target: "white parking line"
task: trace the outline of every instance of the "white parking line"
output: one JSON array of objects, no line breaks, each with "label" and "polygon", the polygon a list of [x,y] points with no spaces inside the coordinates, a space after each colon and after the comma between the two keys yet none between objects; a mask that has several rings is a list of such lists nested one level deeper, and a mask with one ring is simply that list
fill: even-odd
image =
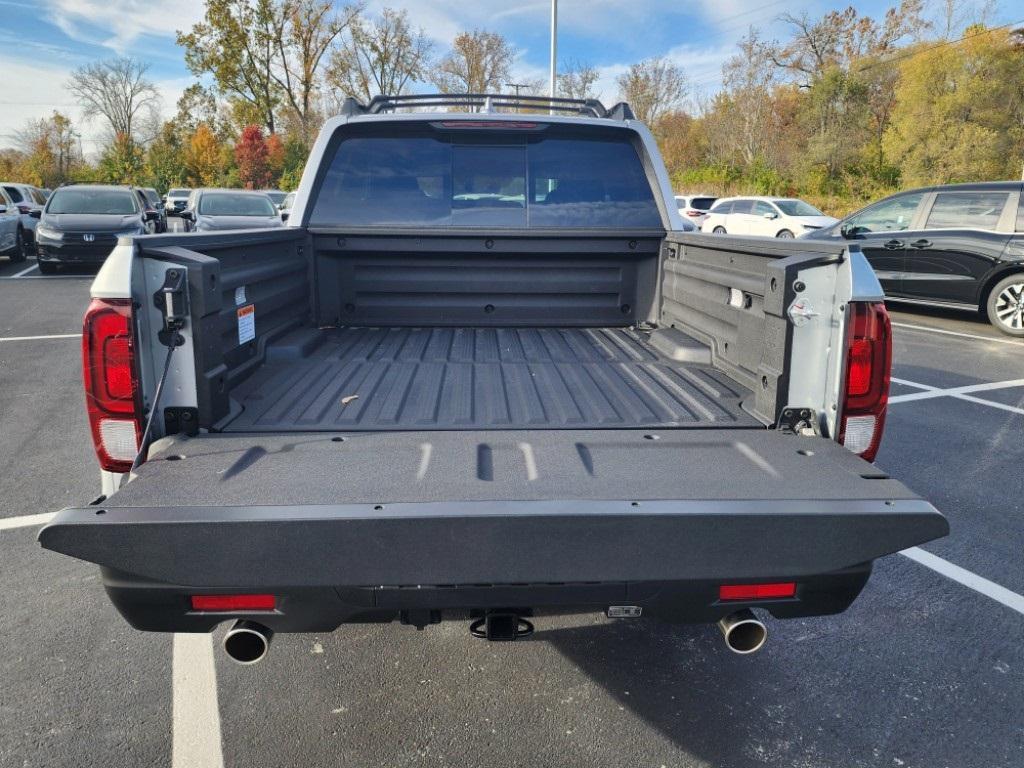
[{"label": "white parking line", "polygon": [[172,681],[172,768],[224,768],[217,688],[212,636],[207,633],[180,633],[173,636]]},{"label": "white parking line", "polygon": [[953,331],[926,326],[922,326],[896,322],[890,324],[895,327],[959,337],[979,340],[996,343],[1006,344],[1014,346],[1024,346],[1024,342],[1008,339]]},{"label": "white parking line", "polygon": [[[997,382],[977,384],[943,389],[904,380],[893,378],[892,382],[907,386],[918,388],[922,391],[891,397],[888,402],[895,403],[927,399],[939,397],[965,395],[973,393],[995,390],[1016,387],[1024,387],[1024,379],[1008,380]],[[984,404],[993,404],[988,401],[972,398],[972,400]]]},{"label": "white parking line", "polygon": [[900,553],[906,557],[1003,605],[1019,613],[1024,615],[1024,596],[1020,595],[978,575],[918,547],[912,547]]},{"label": "white parking line", "polygon": [[28,336],[6,337],[0,337],[0,342],[23,341],[45,340],[56,339],[63,339],[80,338],[82,333],[75,333],[73,334],[60,334],[46,335]]},{"label": "white parking line", "polygon": [[15,278],[21,277],[36,269],[38,265],[34,264],[11,276]]},{"label": "white parking line", "polygon": [[43,525],[47,523],[55,516],[55,512],[31,515],[5,518],[0,518],[0,530],[4,530]]}]

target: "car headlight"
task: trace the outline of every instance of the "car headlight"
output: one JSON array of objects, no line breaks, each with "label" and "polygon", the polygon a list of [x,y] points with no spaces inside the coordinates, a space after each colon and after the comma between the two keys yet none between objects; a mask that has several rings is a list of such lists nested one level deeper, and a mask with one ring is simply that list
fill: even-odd
[{"label": "car headlight", "polygon": [[50,240],[59,241],[63,239],[64,233],[50,228],[40,223],[36,228],[36,237]]}]

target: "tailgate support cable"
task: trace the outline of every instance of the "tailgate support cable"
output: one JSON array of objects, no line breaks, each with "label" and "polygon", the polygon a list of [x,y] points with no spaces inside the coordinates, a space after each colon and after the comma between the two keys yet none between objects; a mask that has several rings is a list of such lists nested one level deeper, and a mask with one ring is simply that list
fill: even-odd
[{"label": "tailgate support cable", "polygon": [[184,327],[188,312],[187,269],[170,269],[166,272],[164,284],[154,296],[154,303],[163,310],[164,320],[162,329],[158,334],[159,342],[168,347],[161,375],[155,391],[153,400],[136,456],[129,472],[134,473],[147,453],[154,419],[159,410],[159,404],[169,371],[174,350],[185,343],[185,338],[178,332]]}]

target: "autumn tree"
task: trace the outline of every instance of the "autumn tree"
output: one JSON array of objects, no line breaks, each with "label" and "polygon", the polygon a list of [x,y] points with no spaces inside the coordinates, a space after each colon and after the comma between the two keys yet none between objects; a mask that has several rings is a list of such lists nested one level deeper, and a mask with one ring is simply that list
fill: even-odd
[{"label": "autumn tree", "polygon": [[369,21],[361,18],[354,20],[343,44],[333,52],[327,74],[328,84],[343,94],[367,102],[377,95],[396,95],[404,93],[412,82],[425,80],[429,70],[434,44],[422,28],[413,28],[406,11],[385,7],[377,18]]},{"label": "autumn tree", "polygon": [[216,95],[200,83],[194,83],[185,89],[176,104],[176,112],[173,122],[179,130],[186,134],[194,133],[200,123],[205,123],[210,126],[216,125],[218,118],[218,105]]},{"label": "autumn tree", "polygon": [[189,184],[193,186],[202,187],[217,185],[223,166],[222,151],[223,147],[214,133],[206,123],[201,123],[190,138],[184,150],[185,167],[187,171]]},{"label": "autumn tree", "polygon": [[273,184],[275,180],[279,179],[285,169],[286,155],[286,148],[284,142],[279,134],[272,134],[266,138],[267,155],[266,158],[270,176]]},{"label": "autumn tree", "polygon": [[275,18],[274,35],[276,58],[271,69],[275,81],[297,118],[302,138],[307,145],[311,144],[316,130],[317,105],[315,99],[321,84],[321,72],[332,44],[358,17],[364,6],[360,4],[345,5],[339,11],[330,0],[284,0]]},{"label": "autumn tree", "polygon": [[107,123],[113,142],[120,136],[122,144],[127,138],[136,144],[150,139],[155,132],[159,113],[160,97],[155,85],[147,78],[148,65],[130,57],[119,57],[82,66],[74,71],[65,85],[81,106],[83,115],[88,120],[101,118]]},{"label": "autumn tree", "polygon": [[98,165],[98,174],[105,183],[122,184],[138,184],[142,179],[144,168],[144,154],[140,145],[128,134],[118,133],[110,144],[101,155]]},{"label": "autumn tree", "polygon": [[163,193],[173,187],[184,186],[188,179],[188,169],[186,165],[186,141],[176,121],[165,121],[155,140],[148,145],[145,156],[145,175],[149,185]]},{"label": "autumn tree", "polygon": [[268,187],[270,182],[270,166],[268,160],[268,148],[262,132],[259,126],[252,125],[246,127],[242,132],[235,146],[234,155],[240,181],[246,189],[263,189]]},{"label": "autumn tree", "polygon": [[629,103],[638,118],[652,126],[656,124],[660,117],[680,106],[687,92],[687,81],[682,69],[665,57],[654,57],[632,65],[616,79],[623,99]]},{"label": "autumn tree", "polygon": [[904,183],[913,185],[1013,178],[1019,177],[1024,156],[1024,46],[1017,45],[1007,30],[976,27],[968,30],[963,40],[953,45],[927,46],[902,59],[891,126],[885,136],[886,149],[901,168]]},{"label": "autumn tree", "polygon": [[564,61],[556,79],[558,96],[575,99],[599,99],[601,94],[595,91],[594,87],[600,78],[600,73],[596,68],[589,64],[576,59]]},{"label": "autumn tree", "polygon": [[72,179],[74,171],[84,164],[80,143],[80,137],[69,117],[55,110],[50,117],[28,121],[22,130],[15,133],[15,140],[23,153],[17,176],[31,183],[46,187],[55,187]]},{"label": "autumn tree", "polygon": [[274,32],[278,28],[280,12],[274,0],[206,0],[204,19],[193,26],[190,32],[177,32],[177,44],[185,50],[185,63],[195,76],[210,75],[221,93],[251,107],[262,125],[271,133],[275,128],[275,112],[281,100],[281,92],[273,71],[278,48]]},{"label": "autumn tree", "polygon": [[430,75],[431,82],[443,93],[500,93],[510,78],[511,69],[516,53],[514,46],[500,34],[482,30],[475,30],[458,34],[453,42],[452,48],[438,63]]}]

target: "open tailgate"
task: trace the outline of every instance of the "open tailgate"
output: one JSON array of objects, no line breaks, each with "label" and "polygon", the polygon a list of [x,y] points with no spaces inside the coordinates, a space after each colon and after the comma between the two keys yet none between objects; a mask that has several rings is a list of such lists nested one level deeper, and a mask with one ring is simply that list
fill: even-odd
[{"label": "open tailgate", "polygon": [[38,535],[43,547],[145,579],[184,586],[243,587],[502,584],[766,578],[821,574],[840,570],[948,534],[946,518],[900,483],[830,440],[802,438],[770,430],[648,430],[357,433],[342,436],[241,434],[162,439],[136,478],[99,505],[65,509]]}]

